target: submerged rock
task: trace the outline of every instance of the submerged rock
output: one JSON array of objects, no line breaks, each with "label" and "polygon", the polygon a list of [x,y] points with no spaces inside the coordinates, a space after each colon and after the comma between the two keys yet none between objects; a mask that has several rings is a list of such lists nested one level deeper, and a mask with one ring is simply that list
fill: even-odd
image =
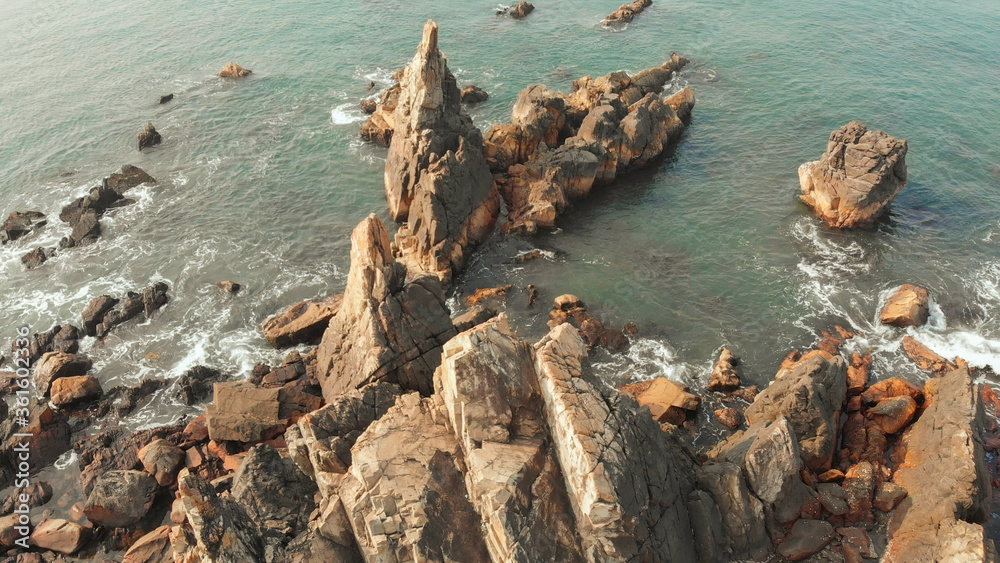
[{"label": "submerged rock", "polygon": [[16,240],[46,225],[46,216],[42,213],[34,211],[29,211],[25,212],[12,212],[0,227],[0,244],[5,244]]},{"label": "submerged rock", "polygon": [[430,20],[426,25],[416,56],[403,71],[400,81],[401,90],[394,114],[395,126],[385,166],[385,190],[390,213],[396,221],[406,221],[395,238],[401,261],[406,264],[412,275],[421,270],[436,275],[446,283],[465,266],[468,252],[482,241],[493,230],[500,208],[500,198],[483,154],[483,137],[464,109],[456,80],[438,46],[438,26]]},{"label": "submerged rock", "polygon": [[831,226],[839,228],[862,227],[872,225],[885,213],[891,203],[905,186],[907,179],[907,170],[905,162],[908,144],[881,131],[870,131],[861,123],[853,121],[832,133],[826,151],[820,160],[803,164],[799,169],[802,201],[812,208],[818,216]]},{"label": "submerged rock", "polygon": [[40,247],[38,247],[21,257],[21,261],[26,270],[30,270],[38,267],[45,263],[50,258],[55,255],[55,248],[47,249]]},{"label": "submerged rock", "polygon": [[631,3],[620,6],[617,10],[606,17],[604,21],[613,21],[626,23],[632,21],[636,16],[653,3],[652,0],[636,0]]},{"label": "submerged rock", "polygon": [[228,78],[242,78],[247,76],[252,73],[252,71],[244,68],[237,64],[229,61],[218,74],[219,77]]},{"label": "submerged rock", "polygon": [[162,138],[150,121],[146,126],[144,132],[138,135],[138,150],[141,151],[144,149],[160,144],[162,142]]},{"label": "submerged rock", "polygon": [[929,298],[927,290],[913,285],[904,284],[891,295],[882,310],[879,317],[881,323],[903,327],[914,326],[922,326],[927,322],[929,315]]},{"label": "submerged rock", "polygon": [[352,234],[351,266],[341,308],[330,322],[317,352],[317,375],[327,401],[332,402],[345,392],[379,380],[396,383],[405,390],[417,390],[428,395],[432,390],[431,377],[440,360],[441,346],[455,334],[439,279],[432,276],[419,276],[407,282],[407,267],[393,259],[388,231],[378,218],[371,215],[357,226]]}]

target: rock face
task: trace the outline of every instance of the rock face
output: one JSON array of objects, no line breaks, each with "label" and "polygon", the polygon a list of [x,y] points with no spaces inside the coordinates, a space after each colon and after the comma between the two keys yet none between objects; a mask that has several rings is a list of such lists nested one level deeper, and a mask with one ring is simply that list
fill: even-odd
[{"label": "rock face", "polygon": [[146,126],[144,132],[138,135],[138,150],[141,151],[144,149],[160,144],[163,140],[150,121]]},{"label": "rock face", "polygon": [[44,214],[36,211],[28,211],[26,212],[15,212],[11,213],[7,220],[0,227],[0,244],[5,244],[9,242],[14,241],[46,225],[46,219]]},{"label": "rock face", "polygon": [[304,301],[293,306],[278,314],[268,318],[262,325],[262,329],[265,339],[273,346],[277,348],[283,348],[297,345],[314,343],[320,339],[328,326],[330,321],[340,308],[344,295],[337,295],[329,298]]},{"label": "rock face", "polygon": [[376,381],[396,383],[406,390],[416,390],[428,395],[432,390],[432,375],[440,360],[441,346],[456,333],[447,309],[441,284],[434,276],[424,276],[408,281],[406,267],[393,259],[388,233],[385,226],[372,214],[359,225],[352,234],[351,266],[341,308],[331,321],[318,349],[317,374],[327,401],[332,402],[345,392]]},{"label": "rock face", "polygon": [[411,272],[423,270],[434,274],[447,283],[454,272],[462,269],[466,260],[466,254],[492,231],[500,208],[500,198],[483,155],[483,137],[463,108],[456,80],[448,68],[447,60],[438,48],[438,28],[436,23],[428,21],[415,57],[402,73],[398,103],[394,112],[395,125],[385,168],[385,187],[390,213],[395,220],[407,222],[396,236],[397,247]]},{"label": "rock face", "polygon": [[614,12],[606,17],[605,21],[613,21],[626,23],[632,21],[636,16],[653,3],[652,0],[636,0],[629,4],[625,4],[620,7]]},{"label": "rock face", "polygon": [[846,396],[846,364],[841,356],[832,356],[822,351],[814,351],[804,356],[790,367],[779,372],[774,382],[757,396],[753,403],[745,411],[746,420],[752,425],[760,421],[772,421],[783,415],[789,420],[799,441],[803,457],[809,467],[818,470],[823,470],[829,467],[837,441],[839,412]]},{"label": "rock face", "polygon": [[587,356],[586,346],[576,330],[564,323],[556,328],[536,346],[536,369],[544,405],[545,417],[564,477],[585,555],[588,560],[694,561],[698,559],[686,502],[691,490],[693,465],[651,418],[637,408],[632,399],[619,394],[604,396],[582,376]]},{"label": "rock face", "polygon": [[832,226],[838,228],[862,227],[872,225],[884,214],[889,205],[905,186],[907,179],[906,161],[907,143],[880,131],[870,131],[861,123],[853,121],[832,133],[826,151],[820,160],[803,164],[799,169],[802,201],[812,208],[818,216]]},{"label": "rock face", "polygon": [[890,526],[890,539],[882,560],[887,563],[918,561],[986,561],[988,539],[981,524],[989,517],[991,489],[982,442],[983,409],[977,388],[966,369],[953,371],[936,382],[933,400],[903,438],[906,445],[906,456],[893,478],[893,482],[903,487],[910,494],[899,507]]},{"label": "rock face", "polygon": [[218,74],[219,77],[228,78],[242,78],[247,76],[252,73],[252,71],[244,68],[233,62],[228,62]]},{"label": "rock face", "polygon": [[144,472],[136,471],[109,471],[98,479],[84,506],[84,513],[89,520],[96,524],[111,527],[123,527],[136,523],[146,515],[154,501],[157,490],[157,484],[154,478]]},{"label": "rock face", "polygon": [[922,326],[927,322],[929,315],[929,298],[927,290],[908,284],[904,284],[893,293],[880,313],[880,323],[902,327],[913,326]]},{"label": "rock face", "polygon": [[665,83],[689,61],[675,54],[663,66],[639,72],[632,77],[621,71],[596,79],[584,77],[574,82],[574,93],[570,95],[555,93],[540,85],[532,85],[521,92],[514,106],[511,124],[494,125],[487,133],[484,150],[488,163],[495,174],[501,174],[500,191],[507,204],[510,222],[504,229],[532,231],[555,228],[554,220],[575,200],[587,197],[593,187],[612,183],[617,176],[649,165],[680,138],[694,103],[693,91],[686,89],[665,99],[661,97]]}]

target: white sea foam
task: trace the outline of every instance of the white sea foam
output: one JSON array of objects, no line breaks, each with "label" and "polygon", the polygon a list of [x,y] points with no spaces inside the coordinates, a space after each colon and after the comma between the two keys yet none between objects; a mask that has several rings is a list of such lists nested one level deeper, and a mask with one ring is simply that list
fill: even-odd
[{"label": "white sea foam", "polygon": [[336,125],[345,125],[362,122],[367,118],[360,108],[359,104],[354,102],[349,102],[338,105],[331,110],[331,121]]},{"label": "white sea foam", "polygon": [[688,385],[692,383],[697,371],[691,366],[678,360],[676,353],[669,344],[663,341],[640,337],[632,341],[631,345],[625,353],[612,355],[606,361],[595,363],[594,367],[599,373],[612,374],[634,381],[642,381],[658,377],[662,377]]}]

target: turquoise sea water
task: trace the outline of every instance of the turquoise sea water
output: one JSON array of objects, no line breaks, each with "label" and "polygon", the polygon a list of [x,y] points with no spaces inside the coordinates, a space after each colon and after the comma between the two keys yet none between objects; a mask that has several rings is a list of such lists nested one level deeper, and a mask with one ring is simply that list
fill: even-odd
[{"label": "turquoise sea water", "polygon": [[[991,1],[929,2],[658,1],[624,30],[606,30],[599,23],[621,0],[542,0],[524,22],[495,17],[496,2],[392,1],[322,2],[136,1],[123,5],[71,0],[4,0],[0,10],[0,212],[33,209],[50,214],[51,225],[37,236],[0,248],[0,336],[7,340],[22,323],[40,331],[77,318],[91,298],[167,280],[173,300],[154,320],[117,331],[105,344],[86,343],[105,388],[145,377],[175,377],[200,362],[245,375],[255,362],[279,359],[258,334],[263,318],[301,299],[342,291],[349,262],[349,232],[372,211],[388,222],[382,189],[385,150],[360,143],[358,103],[412,57],[428,17],[440,23],[442,48],[461,84],[476,83],[492,96],[470,112],[480,127],[507,120],[518,92],[532,82],[567,91],[575,77],[657,66],[675,50],[694,61],[673,86],[692,85],[698,96],[693,121],[673,158],[598,193],[566,215],[560,232],[531,239],[494,239],[484,247],[462,281],[460,292],[505,283],[540,287],[540,307],[529,311],[520,292],[507,305],[519,331],[530,337],[541,335],[550,298],[569,291],[583,298],[605,321],[638,324],[641,338],[627,355],[599,359],[608,377],[666,375],[700,388],[719,345],[727,345],[744,357],[747,380],[766,385],[789,348],[811,346],[820,332],[841,324],[860,333],[852,349],[876,351],[875,377],[922,377],[898,352],[903,331],[877,327],[873,320],[887,291],[904,282],[927,287],[937,303],[932,325],[911,333],[946,356],[960,354],[975,365],[1000,365],[1000,13]],[[853,118],[909,141],[909,184],[894,204],[891,219],[874,231],[836,232],[821,226],[798,201],[797,166],[822,155],[829,133]],[[33,246],[53,246],[67,231],[56,219],[60,208],[127,162],[145,169],[160,182],[131,193],[137,204],[108,213],[101,242],[64,254],[28,273],[18,259]],[[173,404],[170,389],[129,421],[133,427],[166,422],[196,412]],[[162,132],[164,144],[139,154],[134,137],[149,120]],[[510,266],[512,254],[536,246],[551,252],[549,260]],[[230,60],[254,71],[249,79],[234,82],[213,76]],[[227,278],[247,288],[234,299],[224,298],[212,285]],[[155,101],[170,92],[176,99],[160,107]]]}]

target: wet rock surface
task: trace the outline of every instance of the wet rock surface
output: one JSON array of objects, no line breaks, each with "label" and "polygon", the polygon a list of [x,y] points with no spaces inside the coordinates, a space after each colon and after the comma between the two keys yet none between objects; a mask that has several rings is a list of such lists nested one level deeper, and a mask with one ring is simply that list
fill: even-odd
[{"label": "wet rock surface", "polygon": [[226,78],[242,78],[247,76],[252,73],[252,71],[244,68],[237,64],[229,61],[218,74],[219,77]]},{"label": "wet rock surface", "polygon": [[652,4],[652,0],[635,0],[634,2],[622,5],[614,12],[608,15],[605,19],[606,22],[619,22],[626,23],[630,22],[639,14]]},{"label": "wet rock surface", "polygon": [[927,322],[929,315],[929,298],[927,290],[909,284],[905,284],[896,290],[890,297],[880,313],[879,319],[882,324],[893,325],[902,327],[913,326],[922,326]]},{"label": "wet rock surface", "polygon": [[43,213],[35,211],[18,212],[14,211],[0,226],[0,244],[6,244],[9,242],[15,241],[43,227],[47,224],[46,217]]}]

